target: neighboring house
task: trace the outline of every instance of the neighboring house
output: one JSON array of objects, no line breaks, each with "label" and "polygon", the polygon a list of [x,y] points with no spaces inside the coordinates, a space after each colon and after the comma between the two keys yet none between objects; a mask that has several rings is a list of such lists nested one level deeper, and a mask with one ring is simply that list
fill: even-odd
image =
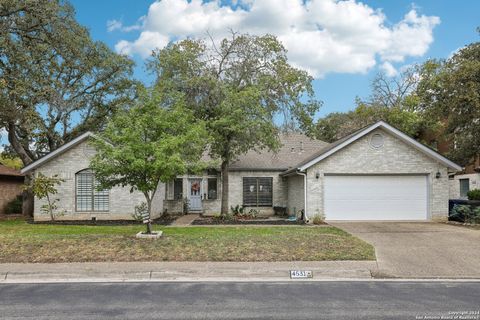
[{"label": "neighboring house", "polygon": [[[10,168],[0,164],[0,214],[4,214],[6,209],[7,205],[21,195],[23,190],[24,179],[24,175],[17,170]],[[16,213],[21,213],[20,211]]]},{"label": "neighboring house", "polygon": [[450,190],[449,199],[468,199],[467,194],[469,190],[476,189],[480,189],[480,173],[463,173],[456,175],[451,175],[449,180],[450,186]]},{"label": "neighboring house", "polygon": [[[449,184],[448,175],[463,169],[441,155],[387,124],[381,121],[357,131],[331,144],[311,139],[299,134],[289,134],[281,137],[282,146],[277,153],[251,151],[231,164],[229,180],[229,206],[239,205],[248,209],[254,209],[265,215],[274,214],[274,207],[285,207],[290,215],[304,211],[308,220],[317,214],[324,214],[328,220],[445,220],[448,215]],[[82,208],[79,194],[87,190],[92,198],[91,206],[95,207],[95,192],[93,192],[94,176],[84,178],[77,176],[88,168],[88,160],[95,151],[86,142],[90,134],[85,134],[42,159],[25,168],[22,172],[34,170],[49,174],[59,173],[70,180],[59,188],[58,198],[63,199],[60,206],[67,210],[66,218],[86,218],[95,213],[97,219],[128,219],[135,205],[143,199],[137,195],[130,195],[125,189],[105,191],[103,196],[109,199],[108,210],[84,213],[77,209]],[[180,177],[160,188],[155,197],[156,211],[179,212],[186,206],[189,211],[207,214],[220,212],[221,177],[218,171],[213,169],[197,176],[188,175]],[[39,218],[38,203],[35,207],[35,219]],[[82,185],[85,180],[89,181],[88,188]]]},{"label": "neighboring house", "polygon": [[[461,170],[450,175],[449,186],[450,191],[449,198],[452,199],[467,199],[467,191],[480,188],[480,155],[476,155],[469,164],[468,164]],[[446,139],[442,131],[439,132],[431,131],[426,133],[422,136],[422,140],[426,141],[442,154],[448,154],[455,145],[450,140]]]}]

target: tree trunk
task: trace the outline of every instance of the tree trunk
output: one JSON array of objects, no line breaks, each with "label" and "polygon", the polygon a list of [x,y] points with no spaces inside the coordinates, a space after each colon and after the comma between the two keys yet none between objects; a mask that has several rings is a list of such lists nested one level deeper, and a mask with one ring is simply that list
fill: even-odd
[{"label": "tree trunk", "polygon": [[147,234],[151,234],[152,232],[151,215],[151,201],[152,201],[149,196],[146,195],[147,204],[148,212],[148,221],[146,225],[147,229]]},{"label": "tree trunk", "polygon": [[[22,161],[23,165],[26,166],[34,161],[33,160],[17,138],[15,130],[16,130],[14,123],[9,122],[7,127],[8,135],[8,140],[10,144]],[[34,196],[32,191],[28,188],[23,191],[22,196],[23,200],[22,207],[22,214],[26,217],[33,217],[34,205]],[[24,181],[25,185],[29,185],[33,179],[33,174],[29,174],[25,176]]]},{"label": "tree trunk", "polygon": [[221,215],[227,215],[229,211],[228,204],[228,194],[229,174],[228,176],[229,171],[228,162],[224,161],[222,161],[221,168],[222,187],[221,198]]},{"label": "tree trunk", "polygon": [[[22,192],[23,203],[22,201],[22,213],[24,217],[33,217],[34,205],[34,197],[33,193],[30,188],[26,189]],[[29,174],[27,176],[26,174],[24,181],[25,185],[29,185],[33,179],[33,175]]]}]

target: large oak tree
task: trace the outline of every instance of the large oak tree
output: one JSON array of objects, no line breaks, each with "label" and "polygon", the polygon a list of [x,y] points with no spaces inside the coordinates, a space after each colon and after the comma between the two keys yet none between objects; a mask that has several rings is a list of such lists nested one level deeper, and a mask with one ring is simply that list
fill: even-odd
[{"label": "large oak tree", "polygon": [[[64,0],[1,0],[0,5],[0,128],[7,129],[9,145],[5,151],[18,155],[25,166],[86,130],[101,128],[109,116],[133,97],[135,85],[130,79],[133,63],[127,58],[113,53],[104,43],[92,41],[87,30],[76,22],[73,7]],[[32,195],[27,193],[27,199],[24,203],[24,213],[31,213]]]},{"label": "large oak tree", "polygon": [[449,138],[452,144],[450,156],[462,165],[466,165],[476,156],[480,155],[480,41],[468,45],[459,50],[449,58],[444,60],[429,61],[424,64],[421,76],[421,81],[417,90],[418,94],[421,99],[421,106],[428,116],[442,123],[444,127],[442,134]]},{"label": "large oak tree", "polygon": [[266,148],[274,150],[278,147],[278,129],[274,121],[294,123],[301,129],[308,131],[312,124],[312,117],[321,104],[315,99],[312,84],[312,78],[307,72],[297,69],[288,63],[285,47],[272,35],[257,36],[232,33],[231,37],[224,39],[219,43],[211,39],[207,42],[202,40],[183,40],[155,52],[150,62],[150,69],[157,73],[157,89],[163,92],[180,92],[185,94],[187,106],[192,110],[197,118],[206,121],[207,129],[212,141],[209,150],[211,157],[221,160],[222,183],[221,214],[228,214],[228,175],[230,163],[247,151]]}]

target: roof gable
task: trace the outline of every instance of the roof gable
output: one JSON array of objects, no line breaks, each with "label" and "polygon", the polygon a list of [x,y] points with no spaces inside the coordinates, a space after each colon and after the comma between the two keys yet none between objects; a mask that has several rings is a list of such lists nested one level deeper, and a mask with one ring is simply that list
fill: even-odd
[{"label": "roof gable", "polygon": [[91,137],[96,137],[92,132],[86,132],[81,135],[77,137],[69,142],[65,144],[41,158],[33,162],[22,169],[21,172],[23,174],[27,173],[35,169],[54,158],[62,154]]},{"label": "roof gable", "polygon": [[397,129],[382,121],[376,123],[355,132],[329,145],[310,158],[303,161],[296,166],[298,170],[303,171],[326,158],[349,145],[376,129],[381,128],[405,143],[450,168],[459,171],[463,169],[460,166],[435,151],[420,143],[414,139]]}]

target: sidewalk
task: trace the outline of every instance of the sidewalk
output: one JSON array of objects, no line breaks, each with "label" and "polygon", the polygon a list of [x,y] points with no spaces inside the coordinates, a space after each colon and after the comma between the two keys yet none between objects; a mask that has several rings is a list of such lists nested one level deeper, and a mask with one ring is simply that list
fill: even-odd
[{"label": "sidewalk", "polygon": [[32,283],[55,282],[103,282],[126,281],[163,281],[167,282],[180,281],[295,281],[290,279],[290,270],[312,270],[314,280],[372,279],[372,275],[376,270],[377,266],[375,261],[323,261],[313,262],[303,261],[301,262],[147,262],[81,263],[31,264],[16,263],[12,264],[0,264],[0,283]]}]

